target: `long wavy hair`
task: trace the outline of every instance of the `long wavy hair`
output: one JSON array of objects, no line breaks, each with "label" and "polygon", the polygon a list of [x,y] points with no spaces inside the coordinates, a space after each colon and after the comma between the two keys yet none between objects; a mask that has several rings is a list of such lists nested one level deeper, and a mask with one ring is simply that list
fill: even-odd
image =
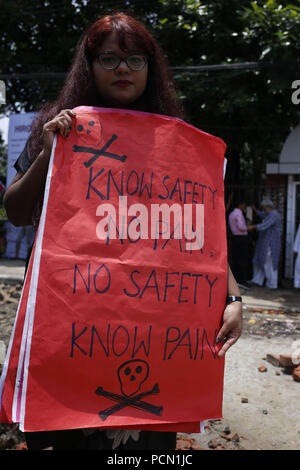
[{"label": "long wavy hair", "polygon": [[52,119],[63,109],[71,109],[80,105],[104,107],[105,105],[97,90],[92,70],[92,63],[96,57],[101,45],[108,35],[113,32],[117,34],[120,49],[126,51],[132,48],[148,56],[148,78],[146,88],[141,98],[131,106],[131,109],[183,118],[183,110],[180,102],[176,95],[176,88],[166,59],[157,42],[142,23],[131,16],[121,13],[115,13],[103,17],[94,23],[87,31],[78,45],[68,75],[56,101],[43,106],[33,123],[29,143],[31,159],[35,159],[42,149],[42,128],[45,123]]}]

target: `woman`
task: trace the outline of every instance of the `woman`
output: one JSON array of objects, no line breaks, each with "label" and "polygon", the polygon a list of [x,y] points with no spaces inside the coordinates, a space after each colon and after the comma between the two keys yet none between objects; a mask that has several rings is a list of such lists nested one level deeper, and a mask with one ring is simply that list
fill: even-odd
[{"label": "woman", "polygon": [[[104,17],[91,26],[79,44],[69,73],[57,100],[43,107],[33,124],[29,140],[16,165],[18,173],[12,182],[10,190],[6,193],[5,202],[9,219],[16,225],[27,225],[32,223],[32,216],[35,212],[37,203],[42,197],[54,135],[56,131],[66,138],[70,129],[74,115],[70,109],[80,105],[91,106],[106,106],[132,109],[173,116],[182,117],[181,107],[176,97],[175,90],[165,59],[155,40],[141,24],[131,17],[122,13]],[[125,57],[129,53],[137,53],[147,59],[142,70],[131,70],[123,60],[116,68],[108,69],[103,67],[103,60],[107,60],[103,54],[112,50],[119,57]]]},{"label": "woman", "polygon": [[[65,83],[56,102],[45,106],[41,111],[33,124],[32,132],[24,150],[16,163],[17,174],[5,195],[5,205],[9,219],[16,225],[25,225],[37,222],[40,214],[43,193],[54,135],[57,131],[66,139],[71,128],[75,115],[71,108],[82,105],[90,106],[126,108],[178,117],[182,117],[182,110],[175,93],[175,88],[162,53],[155,40],[143,26],[130,16],[119,13],[104,17],[91,26],[78,46],[74,61]],[[28,433],[26,438],[30,450],[51,446],[55,449],[88,448],[111,449],[113,436],[115,444],[126,441],[124,449],[176,449],[176,433],[148,432],[136,432],[127,440],[128,433],[82,430]],[[219,341],[227,337],[219,355],[222,356],[241,334],[241,301],[233,302],[224,311],[223,324],[218,337]],[[238,296],[240,292],[229,269],[228,295]]]}]

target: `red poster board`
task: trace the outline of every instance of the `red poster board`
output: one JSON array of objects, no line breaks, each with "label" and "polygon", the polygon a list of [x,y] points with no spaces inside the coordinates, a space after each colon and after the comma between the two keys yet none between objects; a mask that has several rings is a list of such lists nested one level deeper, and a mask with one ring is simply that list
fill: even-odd
[{"label": "red poster board", "polygon": [[29,290],[32,270],[33,257],[32,255],[26,275],[26,281],[24,282],[12,332],[0,381],[0,423],[8,423],[19,422],[21,393],[22,389],[21,384],[23,379],[24,369],[24,361],[18,360],[25,355],[26,342],[28,325],[25,322]]},{"label": "red poster board", "polygon": [[[223,141],[199,130],[178,119],[133,111],[81,107],[76,109],[76,120],[68,139],[55,139],[50,163],[29,291],[30,307],[27,311],[26,351],[18,360],[24,362],[20,414],[21,430],[38,431],[77,428],[129,428],[161,430],[197,430],[196,422],[222,417],[222,401],[224,360],[217,357],[216,335],[221,325],[227,289],[227,255],[223,176],[225,145]],[[193,246],[184,230],[184,209],[188,207],[202,207],[203,223],[199,231],[200,218],[193,220],[195,235]],[[174,205],[169,222],[155,209],[163,203],[166,210]],[[27,301],[26,296],[21,303],[21,310]]]}]

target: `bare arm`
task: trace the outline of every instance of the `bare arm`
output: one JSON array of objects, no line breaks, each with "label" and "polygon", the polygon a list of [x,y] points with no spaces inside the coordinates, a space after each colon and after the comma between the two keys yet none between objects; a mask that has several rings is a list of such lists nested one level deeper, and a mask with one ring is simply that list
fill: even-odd
[{"label": "bare arm", "polygon": [[230,266],[228,264],[228,296],[240,296],[240,291],[237,283],[235,279],[231,270]]},{"label": "bare arm", "polygon": [[18,172],[7,189],[4,196],[4,205],[9,220],[16,226],[31,225],[33,213],[37,203],[43,192],[46,179],[50,155],[42,151],[25,174]]},{"label": "bare arm", "polygon": [[[227,305],[224,311],[223,316],[223,324],[220,330],[217,338],[217,342],[224,340],[224,344],[218,354],[219,358],[220,357],[224,356],[228,349],[238,340],[242,333],[242,302],[235,301]],[[228,296],[240,296],[239,288],[228,264]]]},{"label": "bare arm", "polygon": [[4,196],[4,204],[7,214],[9,220],[16,226],[31,225],[34,210],[44,190],[48,168],[55,131],[56,133],[58,130],[63,137],[67,137],[70,131],[72,124],[72,120],[75,116],[74,112],[70,110],[63,110],[52,120],[47,123],[43,126],[43,149],[25,174],[18,172],[7,189]]}]

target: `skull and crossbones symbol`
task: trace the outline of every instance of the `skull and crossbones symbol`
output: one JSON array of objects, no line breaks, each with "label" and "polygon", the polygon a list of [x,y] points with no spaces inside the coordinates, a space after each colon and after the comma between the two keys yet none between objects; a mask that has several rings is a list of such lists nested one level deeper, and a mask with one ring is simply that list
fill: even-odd
[{"label": "skull and crossbones symbol", "polygon": [[160,416],[163,409],[163,406],[157,406],[142,400],[142,398],[159,393],[159,389],[158,384],[155,384],[152,389],[145,392],[139,393],[142,385],[148,377],[149,373],[149,366],[147,362],[143,360],[131,360],[122,364],[118,369],[117,373],[121,388],[122,395],[106,391],[100,386],[96,389],[96,394],[109,398],[112,400],[117,402],[118,404],[100,411],[99,415],[103,421],[107,419],[108,416],[128,406]]},{"label": "skull and crossbones symbol", "polygon": [[87,144],[90,146],[74,145],[73,148],[73,152],[81,152],[94,155],[88,160],[84,162],[84,166],[87,168],[91,166],[97,159],[98,157],[102,156],[118,160],[122,162],[126,162],[126,155],[121,156],[117,154],[106,151],[111,145],[118,137],[116,134],[112,134],[112,136],[101,149],[97,148],[101,143],[103,131],[100,122],[93,119],[87,119],[87,115],[84,120],[79,116],[76,120],[75,132],[82,142]]}]

